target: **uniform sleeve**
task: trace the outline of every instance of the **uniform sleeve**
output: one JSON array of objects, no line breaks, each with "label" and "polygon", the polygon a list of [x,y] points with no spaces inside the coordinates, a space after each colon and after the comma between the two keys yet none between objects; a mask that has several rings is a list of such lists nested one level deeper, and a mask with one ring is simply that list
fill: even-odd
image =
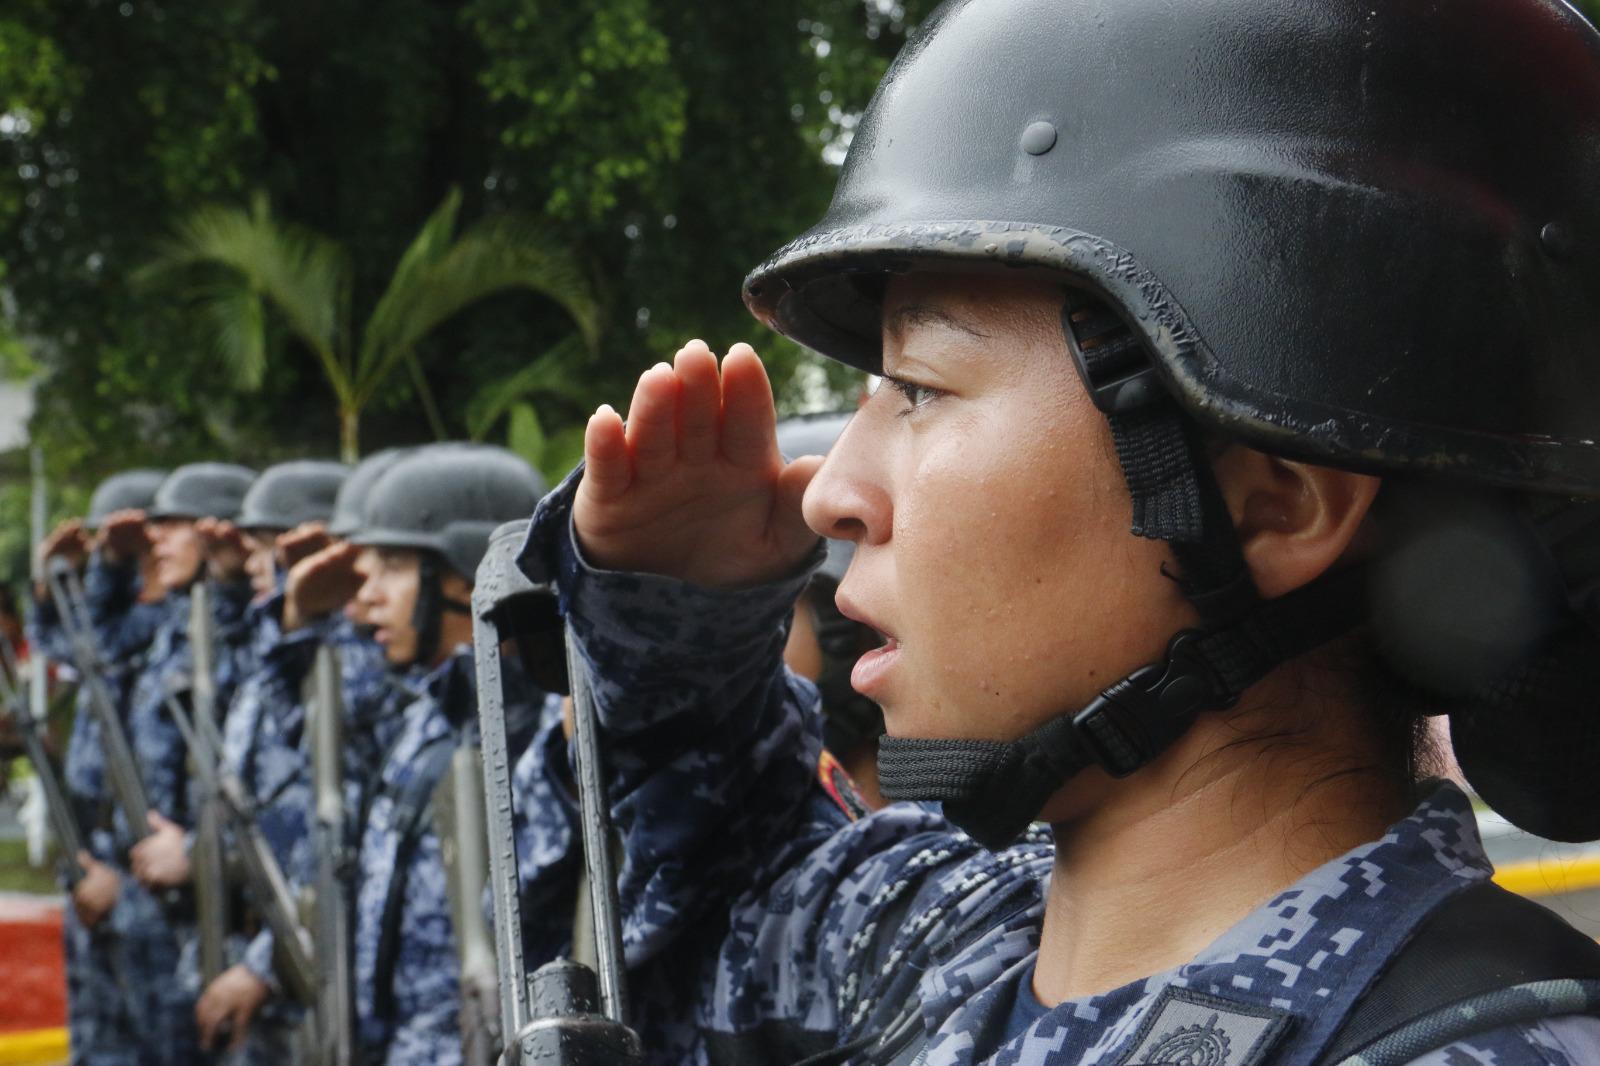
[{"label": "uniform sleeve", "polygon": [[128,613],[137,600],[140,584],[137,566],[131,561],[116,563],[109,562],[100,552],[93,552],[84,573],[84,598],[92,619],[97,623],[114,616]]},{"label": "uniform sleeve", "polygon": [[[787,836],[802,812],[820,750],[821,723],[813,689],[785,673],[781,660],[790,612],[809,576],[810,566],[779,582],[747,590],[709,590],[655,575],[611,573],[590,568],[580,557],[569,525],[577,474],[540,505],[522,562],[556,571],[562,608],[588,670],[605,738],[615,826],[624,843],[625,859],[619,881],[629,963],[643,962],[660,952],[674,937],[751,885],[753,859]],[[821,562],[821,542],[811,563]]]},{"label": "uniform sleeve", "polygon": [[26,636],[31,647],[39,649],[48,657],[57,661],[72,662],[72,650],[53,599],[47,597],[41,600],[34,600],[25,629]]},{"label": "uniform sleeve", "polygon": [[[733,1041],[746,1061],[790,1061],[829,1046],[864,1023],[876,1004],[901,1004],[916,973],[924,950],[1013,876],[992,857],[927,807],[902,804],[851,823],[817,783],[822,723],[816,690],[781,665],[788,620],[810,568],[767,586],[733,591],[700,588],[657,576],[600,572],[582,560],[569,525],[575,476],[540,504],[521,563],[535,582],[555,577],[563,612],[590,675],[601,722],[614,819],[626,851],[620,883],[625,952],[644,993],[640,1009],[670,1024],[691,1016],[702,1038]],[[896,939],[908,913],[919,914],[915,943]]]},{"label": "uniform sleeve", "polygon": [[94,634],[106,661],[115,664],[123,663],[143,650],[152,639],[159,620],[159,613],[152,610],[139,610],[138,600],[140,585],[138,570],[132,563],[110,564],[99,552],[92,554],[84,576],[84,596]]},{"label": "uniform sleeve", "polygon": [[262,613],[249,610],[251,591],[248,581],[213,582],[212,611],[217,695],[222,707],[226,707],[235,691],[257,668],[257,625],[265,619]]},{"label": "uniform sleeve", "polygon": [[1600,1018],[1575,1015],[1568,1015],[1501,1028],[1451,1044],[1412,1061],[1408,1066],[1585,1066],[1600,1062]]},{"label": "uniform sleeve", "polygon": [[273,934],[269,928],[262,928],[248,944],[241,960],[246,969],[268,986],[274,995],[279,995],[281,991],[273,963],[274,943]]}]

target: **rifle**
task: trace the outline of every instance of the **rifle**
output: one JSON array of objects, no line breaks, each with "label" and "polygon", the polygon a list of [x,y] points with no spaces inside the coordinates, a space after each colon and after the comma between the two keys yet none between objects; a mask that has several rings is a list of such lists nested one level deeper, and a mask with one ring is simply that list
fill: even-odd
[{"label": "rifle", "polygon": [[190,686],[192,721],[186,726],[182,708],[171,693],[166,702],[187,743],[197,783],[198,799],[194,841],[191,851],[201,978],[207,986],[227,968],[227,936],[232,928],[222,835],[222,815],[217,777],[223,749],[217,732],[211,600],[209,587],[203,578],[192,587],[188,630],[192,659]]},{"label": "rifle", "polygon": [[56,559],[49,568],[47,582],[80,677],[79,683],[87,691],[89,706],[99,726],[106,763],[106,774],[112,797],[124,820],[134,842],[148,836],[149,799],[127,734],[105,681],[105,672],[110,666],[100,651],[78,576],[64,560]]},{"label": "rifle", "polygon": [[529,524],[523,520],[497,528],[477,573],[473,599],[474,633],[490,869],[501,999],[501,1030],[509,1041],[501,1061],[508,1066],[579,1066],[590,1063],[635,1064],[644,1062],[639,1035],[628,1027],[617,891],[610,845],[609,809],[599,758],[598,723],[583,664],[568,634],[566,641],[566,667],[574,702],[576,770],[598,975],[588,967],[566,959],[550,962],[528,977],[524,963],[501,652],[501,642],[513,636],[550,639],[555,633],[552,590],[533,585],[514,563]]},{"label": "rifle", "polygon": [[461,1028],[464,1066],[493,1066],[503,1045],[499,1028],[497,979],[494,943],[480,907],[488,876],[487,831],[481,756],[477,745],[462,744],[453,753],[451,764],[433,797],[435,830],[440,842],[459,957],[462,1000]]},{"label": "rifle", "polygon": [[201,593],[192,603],[191,630],[195,675],[190,687],[193,715],[186,712],[176,693],[167,693],[166,705],[190,752],[200,798],[195,841],[192,851],[202,974],[208,984],[227,967],[227,938],[230,928],[230,868],[224,832],[231,835],[245,893],[274,938],[274,965],[283,987],[295,1001],[308,1006],[315,1002],[315,974],[308,935],[297,919],[294,899],[277,858],[256,823],[254,805],[241,781],[224,766],[223,739],[215,719],[205,708],[216,706],[208,597]]},{"label": "rifle", "polygon": [[0,703],[8,709],[10,718],[18,727],[27,756],[33,765],[42,790],[53,829],[64,853],[62,867],[69,891],[77,886],[85,873],[77,860],[78,853],[85,849],[83,836],[54,763],[49,756],[43,737],[43,724],[17,689],[16,685],[21,676],[14,646],[8,637],[0,632]]},{"label": "rifle", "polygon": [[308,703],[314,797],[313,841],[316,859],[314,906],[317,972],[316,1007],[316,1061],[322,1066],[351,1066],[354,1060],[351,945],[349,927],[349,903],[345,877],[348,864],[341,756],[343,707],[339,660],[333,647],[325,644],[318,648],[311,675],[311,694]]}]

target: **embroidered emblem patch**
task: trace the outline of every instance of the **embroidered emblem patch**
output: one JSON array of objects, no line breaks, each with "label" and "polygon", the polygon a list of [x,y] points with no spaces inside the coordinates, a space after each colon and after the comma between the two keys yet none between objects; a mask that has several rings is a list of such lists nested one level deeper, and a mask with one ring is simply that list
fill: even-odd
[{"label": "embroidered emblem patch", "polygon": [[1132,1041],[1129,1052],[1120,1059],[1117,1066],[1255,1066],[1263,1061],[1288,1029],[1290,1018],[1287,1012],[1237,1003],[1185,989],[1167,988],[1149,1012]]},{"label": "embroidered emblem patch", "polygon": [[823,748],[818,765],[818,779],[827,794],[853,823],[871,812],[871,808],[861,796],[854,781],[832,753]]}]

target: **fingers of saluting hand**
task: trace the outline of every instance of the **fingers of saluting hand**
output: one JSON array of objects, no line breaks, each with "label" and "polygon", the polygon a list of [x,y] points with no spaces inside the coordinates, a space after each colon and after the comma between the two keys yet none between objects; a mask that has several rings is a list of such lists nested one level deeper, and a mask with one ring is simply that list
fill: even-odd
[{"label": "fingers of saluting hand", "polygon": [[729,350],[722,363],[722,418],[721,453],[724,459],[737,466],[758,469],[776,466],[778,455],[775,428],[775,414],[771,386],[759,357],[748,344],[738,343]]},{"label": "fingers of saluting hand", "polygon": [[680,459],[689,463],[704,463],[716,458],[721,420],[722,392],[717,359],[703,341],[693,340],[677,353],[674,360],[674,369],[680,384],[677,411],[677,452]]},{"label": "fingers of saluting hand", "polygon": [[636,477],[642,482],[657,480],[671,469],[677,460],[677,417],[680,383],[672,367],[664,363],[658,363],[642,374],[636,386],[626,422],[626,435]]},{"label": "fingers of saluting hand", "polygon": [[598,502],[613,500],[623,495],[633,482],[633,471],[623,421],[610,405],[602,405],[591,417],[586,427],[584,443],[585,456],[584,487]]}]

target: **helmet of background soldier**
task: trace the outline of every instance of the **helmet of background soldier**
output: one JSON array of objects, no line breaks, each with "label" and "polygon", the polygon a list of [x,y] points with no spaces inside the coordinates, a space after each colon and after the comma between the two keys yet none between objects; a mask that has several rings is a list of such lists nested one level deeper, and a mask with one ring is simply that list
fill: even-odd
[{"label": "helmet of background soldier", "polygon": [[335,537],[347,538],[361,527],[365,501],[373,485],[394,463],[413,450],[409,448],[388,448],[372,454],[359,462],[340,486],[329,523],[328,532]]},{"label": "helmet of background soldier", "polygon": [[90,529],[98,529],[110,514],[123,510],[146,510],[151,507],[159,488],[169,475],[166,471],[154,469],[135,469],[117,473],[100,483],[93,492],[85,522]]},{"label": "helmet of background soldier", "polygon": [[397,459],[372,485],[364,502],[362,524],[347,538],[351,544],[364,547],[408,549],[420,553],[418,596],[411,620],[418,638],[413,663],[428,663],[440,648],[444,612],[469,612],[470,605],[447,597],[442,584],[443,568],[451,569],[471,583],[494,531],[506,522],[529,516],[546,487],[541,477],[523,459],[503,448],[487,445],[449,443],[420,447]]},{"label": "helmet of background soldier", "polygon": [[325,521],[332,515],[338,493],[351,471],[345,464],[331,461],[301,460],[273,465],[263,471],[251,485],[242,502],[235,524],[244,529],[289,530],[305,522]]},{"label": "helmet of background soldier", "polygon": [[[854,412],[827,412],[799,416],[783,420],[777,426],[778,447],[787,460],[806,455],[824,455],[831,449]],[[829,538],[827,542],[827,556],[818,574],[836,586],[841,582],[853,556],[854,543],[846,540]]]},{"label": "helmet of background soldier", "polygon": [[543,479],[525,460],[503,448],[489,445],[450,443],[421,447],[399,458],[375,480],[366,498],[361,526],[348,537],[354,545],[431,551],[454,571],[472,581],[492,533],[500,524],[529,515],[546,489]]},{"label": "helmet of background soldier", "polygon": [[[875,741],[885,732],[882,711],[875,703],[855,691],[851,683],[851,671],[863,652],[882,643],[881,638],[868,627],[841,614],[834,598],[854,555],[854,542],[828,537],[826,558],[813,579],[801,607],[811,611],[812,626],[821,655],[821,669],[816,681],[824,708],[824,745],[837,756],[846,757],[861,746]],[[825,455],[833,446],[854,412],[832,412],[795,417],[778,422],[777,437],[780,450],[788,460],[803,455]]]},{"label": "helmet of background soldier", "polygon": [[214,518],[232,520],[238,515],[243,500],[256,476],[255,471],[240,465],[210,462],[185,464],[173,470],[161,484],[146,514],[150,520]]},{"label": "helmet of background soldier", "polygon": [[[1134,533],[1168,541],[1210,633],[1260,613],[1205,457],[1206,439],[1238,440],[1261,451],[1427,485],[1427,505],[1409,507],[1367,599],[1344,628],[1380,620],[1379,647],[1399,675],[1448,700],[1455,750],[1472,785],[1514,823],[1549,836],[1600,837],[1600,727],[1591,705],[1600,677],[1600,524],[1600,336],[1594,312],[1600,269],[1600,34],[1562,0],[1475,0],[1449,5],[1242,0],[1175,6],[1163,0],[954,0],[937,9],[896,60],[860,120],[827,215],[746,278],[744,299],[757,318],[799,343],[868,372],[881,371],[880,306],[889,276],[921,269],[1059,281],[1065,346],[1092,399],[1111,423],[1134,502]],[[1325,595],[1316,612],[1340,609]]]}]

